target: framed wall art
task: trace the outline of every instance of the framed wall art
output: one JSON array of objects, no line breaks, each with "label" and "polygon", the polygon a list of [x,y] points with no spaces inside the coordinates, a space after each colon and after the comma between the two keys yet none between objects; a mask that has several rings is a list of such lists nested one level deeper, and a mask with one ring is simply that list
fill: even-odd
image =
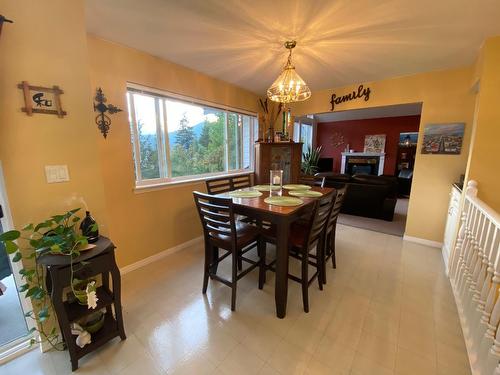
[{"label": "framed wall art", "polygon": [[423,154],[440,154],[457,155],[461,153],[465,126],[465,123],[448,123],[446,124],[429,124],[425,126],[421,152]]},{"label": "framed wall art", "polygon": [[26,105],[20,109],[29,116],[33,116],[33,113],[50,114],[56,115],[61,118],[68,114],[62,108],[60,95],[64,93],[58,86],[47,87],[35,86],[29,85],[27,81],[23,81],[22,83],[18,84],[18,88],[22,90],[25,104]]},{"label": "framed wall art", "polygon": [[381,135],[365,135],[364,152],[378,153],[382,153],[385,152],[386,135],[385,134]]}]

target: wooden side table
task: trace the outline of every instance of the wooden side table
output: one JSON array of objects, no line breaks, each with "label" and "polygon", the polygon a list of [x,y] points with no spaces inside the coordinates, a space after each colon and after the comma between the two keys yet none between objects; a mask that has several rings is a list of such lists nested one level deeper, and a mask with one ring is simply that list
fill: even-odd
[{"label": "wooden side table", "polygon": [[[47,288],[49,292],[64,340],[69,352],[73,371],[78,368],[78,359],[100,347],[113,338],[120,336],[122,340],[126,339],[123,323],[121,300],[121,282],[120,273],[115,260],[114,245],[108,238],[101,236],[95,244],[96,248],[81,253],[81,255],[73,260],[74,277],[81,279],[86,279],[102,274],[102,286],[97,287],[97,294],[98,300],[96,309],[88,309],[87,306],[81,305],[76,302],[71,303],[64,300],[64,289],[71,286],[71,273],[69,257],[48,254],[40,258],[38,262],[47,267]],[[70,324],[90,314],[104,308],[106,309],[104,325],[98,332],[92,334],[91,343],[81,348],[75,342],[76,336],[71,334]],[[110,286],[110,274],[112,281],[112,290]],[[87,263],[82,264],[83,260]]]}]

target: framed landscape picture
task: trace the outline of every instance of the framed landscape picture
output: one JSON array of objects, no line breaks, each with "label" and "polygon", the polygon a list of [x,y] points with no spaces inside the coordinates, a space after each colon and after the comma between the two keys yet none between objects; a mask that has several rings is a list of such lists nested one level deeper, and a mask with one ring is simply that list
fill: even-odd
[{"label": "framed landscape picture", "polygon": [[441,154],[456,155],[461,153],[465,124],[463,123],[450,123],[446,124],[429,124],[425,126],[421,154]]}]

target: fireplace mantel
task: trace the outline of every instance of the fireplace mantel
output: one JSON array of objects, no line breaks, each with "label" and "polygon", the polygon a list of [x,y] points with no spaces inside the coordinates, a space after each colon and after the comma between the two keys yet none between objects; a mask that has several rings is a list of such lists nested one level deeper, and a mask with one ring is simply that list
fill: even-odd
[{"label": "fireplace mantel", "polygon": [[385,153],[363,152],[342,152],[341,167],[341,173],[346,173],[346,168],[347,164],[346,161],[348,157],[354,157],[367,158],[374,157],[378,158],[378,175],[382,175],[384,170],[385,154]]}]

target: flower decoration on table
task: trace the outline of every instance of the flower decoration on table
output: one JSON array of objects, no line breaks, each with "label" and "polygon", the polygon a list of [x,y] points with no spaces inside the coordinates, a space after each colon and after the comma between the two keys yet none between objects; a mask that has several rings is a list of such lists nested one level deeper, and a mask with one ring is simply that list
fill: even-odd
[{"label": "flower decoration on table", "polygon": [[73,335],[77,335],[76,342],[77,345],[81,348],[82,348],[86,345],[91,343],[91,334],[87,331],[82,328],[78,323],[72,323],[71,326],[71,332]]},{"label": "flower decoration on table", "polygon": [[81,305],[86,305],[90,309],[96,309],[98,299],[96,293],[97,289],[96,285],[96,281],[93,279],[80,280],[76,278],[73,278],[72,292],[73,296],[69,295],[67,300],[75,299]]},{"label": "flower decoration on table", "polygon": [[86,287],[87,303],[88,309],[94,309],[97,307],[97,303],[98,299],[96,293],[96,283],[97,282],[93,281],[88,283]]},{"label": "flower decoration on table", "polygon": [[[0,234],[0,240],[4,245],[7,253],[11,255],[13,262],[22,262],[22,267],[19,272],[24,282],[19,288],[19,292],[25,293],[25,298],[31,298],[33,310],[26,312],[25,316],[35,321],[35,327],[31,329],[31,333],[37,332],[39,337],[31,340],[31,344],[38,342],[48,342],[54,349],[63,350],[63,342],[59,340],[59,336],[55,327],[56,325],[52,315],[53,311],[49,293],[46,286],[46,277],[43,266],[40,262],[41,257],[48,254],[53,254],[70,257],[71,280],[75,279],[74,272],[76,267],[73,260],[79,256],[81,252],[89,247],[87,238],[77,232],[77,225],[81,218],[75,214],[81,209],[77,208],[62,214],[53,216],[37,224],[31,223],[25,226],[20,230],[13,230]],[[91,296],[88,303],[90,307],[95,306],[97,299],[95,295],[95,283],[86,288],[86,293]],[[78,267],[84,266],[87,262],[79,262]],[[72,292],[76,295],[74,288],[72,283]]]},{"label": "flower decoration on table", "polygon": [[100,330],[104,326],[105,314],[105,310],[101,309],[96,311],[77,321],[71,324],[71,333],[77,336],[75,340],[76,344],[81,348],[88,344],[92,343],[92,335]]}]

